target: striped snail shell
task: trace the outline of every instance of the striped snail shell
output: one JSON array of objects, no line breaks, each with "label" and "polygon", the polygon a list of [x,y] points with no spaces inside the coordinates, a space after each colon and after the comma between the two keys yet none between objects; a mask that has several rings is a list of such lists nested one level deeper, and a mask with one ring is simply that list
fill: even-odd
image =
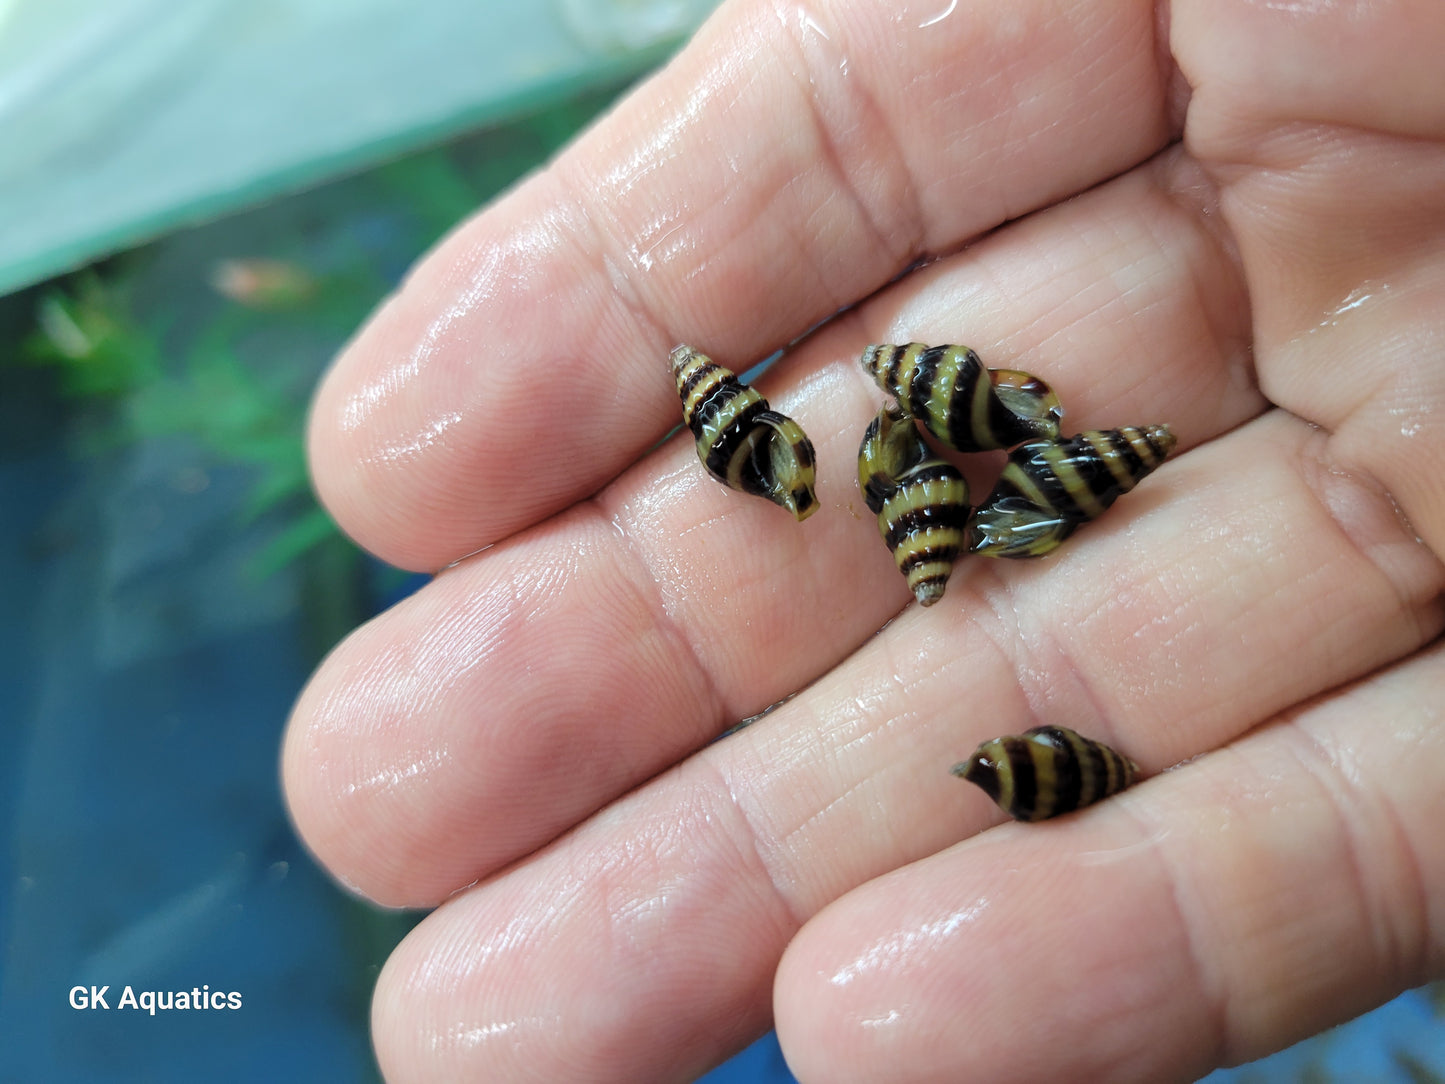
[{"label": "striped snail shell", "polygon": [[927,607],[942,598],[948,577],[964,545],[969,506],[967,482],[956,468],[932,453],[916,429],[911,418],[896,406],[884,407],[867,427],[858,455],[859,484],[869,509],[877,515],[880,532],[919,603]]},{"label": "striped snail shell", "polygon": [[697,454],[707,470],[731,488],[766,498],[788,510],[799,522],[816,511],[814,447],[796,422],[772,409],[758,391],[740,382],[735,374],[688,345],[679,345],[670,352],[671,366],[683,408],[684,421],[696,439]]},{"label": "striped snail shell", "polygon": [[895,396],[902,408],[919,420],[927,431],[947,446],[961,452],[1009,448],[1026,440],[1058,438],[1063,411],[1059,399],[1045,382],[1021,370],[987,370],[973,349],[959,345],[927,346],[918,342],[901,345],[868,345],[862,356],[862,364],[883,390]]},{"label": "striped snail shell", "polygon": [[1034,441],[1015,448],[993,491],[977,510],[969,528],[969,551],[988,557],[1041,557],[1058,547],[1079,525],[1098,517],[1123,494],[1159,466],[1177,443],[1167,424],[1085,432],[1060,441]]},{"label": "striped snail shell", "polygon": [[968,760],[952,767],[952,773],[979,786],[1008,814],[1019,821],[1037,821],[1068,813],[1095,803],[1125,789],[1137,780],[1140,771],[1135,763],[1108,746],[1062,727],[1040,726],[1018,735],[1000,737],[982,743]]}]

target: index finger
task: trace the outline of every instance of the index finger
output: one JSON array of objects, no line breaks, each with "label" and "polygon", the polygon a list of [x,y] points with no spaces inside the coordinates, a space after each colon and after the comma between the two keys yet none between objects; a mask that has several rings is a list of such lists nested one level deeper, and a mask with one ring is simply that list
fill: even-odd
[{"label": "index finger", "polygon": [[1138,0],[1074,4],[869,0],[827,7],[740,0],[724,5],[686,50],[551,165],[462,227],[425,260],[339,359],[317,395],[309,445],[317,490],[342,527],[378,555],[408,568],[435,569],[592,494],[673,426],[679,413],[665,359],[672,344],[688,340],[738,370],[888,281],[915,261],[1122,171],[1158,150],[1171,135],[1169,64],[1156,35],[1154,4]]}]

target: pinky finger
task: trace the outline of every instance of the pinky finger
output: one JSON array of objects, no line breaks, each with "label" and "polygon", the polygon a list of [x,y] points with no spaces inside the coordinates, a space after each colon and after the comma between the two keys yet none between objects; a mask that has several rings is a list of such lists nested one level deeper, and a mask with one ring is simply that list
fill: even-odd
[{"label": "pinky finger", "polygon": [[1350,1017],[1440,973],[1445,926],[1445,825],[1445,648],[1436,647],[1078,816],[1037,826],[1005,825],[864,886],[821,912],[800,931],[782,960],[775,989],[776,1022],[788,1060],[802,1081],[1188,1081],[1220,1065],[1249,1061]]}]

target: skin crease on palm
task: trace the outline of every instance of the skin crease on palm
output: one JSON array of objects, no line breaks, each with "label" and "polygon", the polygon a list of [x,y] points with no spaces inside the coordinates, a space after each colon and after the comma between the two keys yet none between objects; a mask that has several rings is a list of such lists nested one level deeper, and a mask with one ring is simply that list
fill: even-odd
[{"label": "skin crease on palm", "polygon": [[[310,440],[317,490],[342,525],[379,556],[414,569],[446,569],[418,594],[357,631],[325,661],[296,706],[284,752],[285,787],[298,830],[336,878],[384,905],[438,906],[392,955],[374,994],[374,1043],[389,1082],[689,1080],[773,1024],[802,1081],[1171,1081],[1265,1054],[1445,972],[1445,695],[1445,608],[1445,79],[1445,7],[1436,0],[1016,0],[729,0],[681,55],[558,158],[441,243],[349,347],[318,391]],[[868,342],[967,342],[992,366],[1034,371],[1060,391],[1069,430],[1167,421],[1181,438],[1171,462],[1041,562],[962,561],[938,606],[916,607],[855,487],[856,443],[882,399],[856,361]],[[760,387],[817,445],[820,511],[805,523],[706,477],[685,434],[655,447],[680,416],[666,357],[685,341],[740,371],[842,309],[770,371]],[[1015,826],[947,769],[983,739],[1045,723],[1065,724],[1120,748],[1152,777],[1114,800],[1048,824]],[[728,725],[786,699],[757,724],[710,745]]]}]

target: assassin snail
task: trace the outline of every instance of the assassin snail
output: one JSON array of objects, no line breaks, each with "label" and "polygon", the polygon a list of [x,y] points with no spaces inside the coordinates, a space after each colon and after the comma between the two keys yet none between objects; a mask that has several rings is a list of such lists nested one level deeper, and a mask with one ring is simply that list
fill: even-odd
[{"label": "assassin snail", "polygon": [[1019,821],[1039,821],[1081,809],[1122,791],[1139,779],[1139,768],[1134,762],[1103,743],[1088,739],[1069,729],[1056,726],[1040,726],[1018,735],[1004,736],[983,742],[969,759],[953,767],[952,773],[981,787],[1000,808]]},{"label": "assassin snail", "polygon": [[1166,424],[1084,432],[1064,440],[1028,442],[1013,450],[996,486],[977,509],[970,525],[968,547],[971,552],[990,557],[1026,558],[1042,556],[1053,551],[1082,524],[1099,517],[1123,494],[1128,492],[1162,463],[1176,445],[1176,438]]},{"label": "assassin snail", "polygon": [[900,345],[877,344],[866,347],[861,363],[883,390],[893,395],[903,410],[916,418],[930,434],[948,447],[960,452],[1005,449],[1028,440],[1058,438],[1063,411],[1059,399],[1046,382],[1019,370],[987,370],[974,350],[962,345],[927,346],[918,342]]},{"label": "assassin snail", "polygon": [[682,402],[684,421],[695,438],[698,457],[709,472],[731,488],[765,498],[786,509],[800,522],[817,510],[814,448],[796,421],[772,409],[761,394],[739,380],[735,374],[692,347],[680,344],[671,351],[670,359],[677,390]]},{"label": "assassin snail", "polygon": [[967,482],[955,467],[933,454],[919,434],[911,418],[898,407],[884,407],[871,422],[860,445],[858,457],[859,484],[869,509],[877,515],[880,533],[919,603],[926,607],[941,599],[950,573],[963,548],[969,508]]}]

